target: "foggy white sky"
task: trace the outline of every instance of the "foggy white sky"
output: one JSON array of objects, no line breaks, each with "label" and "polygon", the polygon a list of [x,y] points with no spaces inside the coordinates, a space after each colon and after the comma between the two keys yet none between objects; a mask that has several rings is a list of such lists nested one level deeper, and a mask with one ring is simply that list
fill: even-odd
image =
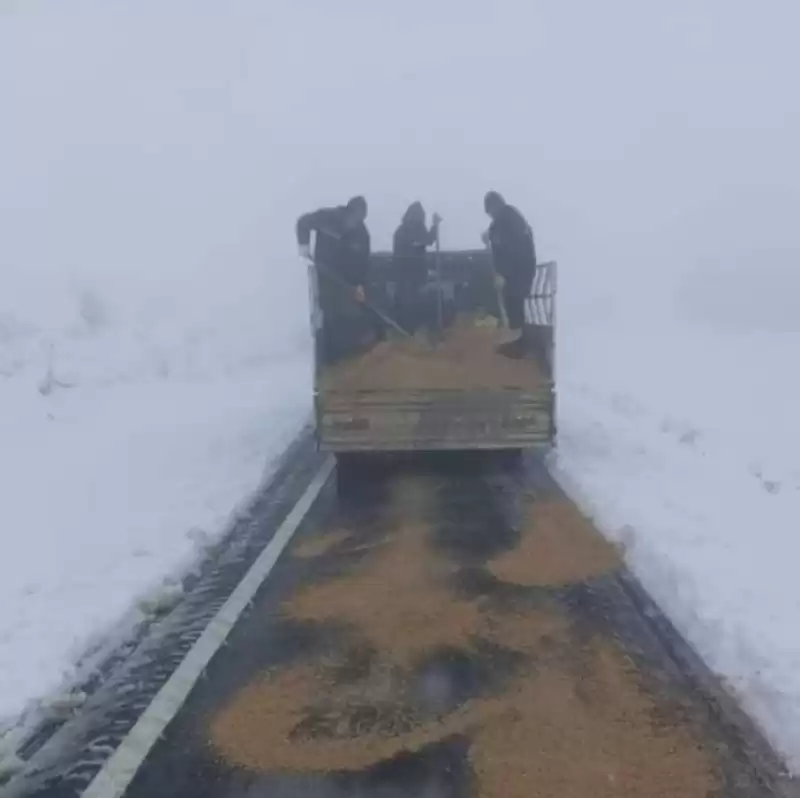
[{"label": "foggy white sky", "polygon": [[34,0],[0,3],[0,309],[46,298],[79,280],[144,301],[180,295],[186,302],[251,301],[263,291],[265,309],[305,300],[304,274],[294,258],[293,223],[299,212],[364,192],[371,204],[370,225],[376,245],[385,247],[404,207],[415,198],[445,216],[444,246],[476,246],[485,223],[480,200],[488,187],[500,190],[533,220],[541,257],[558,257],[562,267],[562,302],[584,310],[611,295],[623,306],[671,296],[675,275],[778,253],[790,270],[800,249],[800,114],[794,84],[800,65],[793,38],[800,22],[800,6],[788,0],[759,4],[743,0],[677,0],[663,5],[628,0],[532,0],[408,2],[385,9],[370,0],[238,0],[223,4],[209,0]]}]

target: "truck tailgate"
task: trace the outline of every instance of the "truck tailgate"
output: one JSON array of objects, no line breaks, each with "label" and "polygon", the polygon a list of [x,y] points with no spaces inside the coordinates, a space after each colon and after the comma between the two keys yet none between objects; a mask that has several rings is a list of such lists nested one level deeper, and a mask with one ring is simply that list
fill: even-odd
[{"label": "truck tailgate", "polygon": [[318,437],[321,449],[334,451],[374,451],[492,449],[545,446],[553,440],[554,396],[551,389],[543,388],[535,392],[507,391],[443,391],[326,393],[317,397]]}]

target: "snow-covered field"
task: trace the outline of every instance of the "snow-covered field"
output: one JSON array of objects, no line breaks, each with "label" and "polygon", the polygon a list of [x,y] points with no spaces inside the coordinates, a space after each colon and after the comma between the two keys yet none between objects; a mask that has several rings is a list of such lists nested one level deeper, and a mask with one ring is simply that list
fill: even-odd
[{"label": "snow-covered field", "polygon": [[[165,15],[125,3],[0,3],[0,397],[0,730],[40,698],[57,695],[81,672],[75,668],[84,653],[126,634],[152,599],[188,571],[252,495],[311,412],[306,274],[294,255],[290,223],[275,236],[273,202],[260,152],[260,125],[245,123],[230,109],[227,88],[239,66],[229,61],[230,47],[216,58],[204,54],[211,28],[193,29],[187,6]],[[186,47],[177,56],[172,44],[188,29]],[[242,89],[256,106],[262,100]]]},{"label": "snow-covered field", "polygon": [[[0,561],[0,715],[10,720],[26,708],[30,699],[56,694],[73,678],[85,676],[92,660],[75,667],[88,647],[117,644],[143,614],[129,611],[135,602],[146,612],[146,603],[163,593],[163,583],[179,579],[225,529],[233,516],[268,474],[269,468],[308,418],[311,374],[304,339],[285,336],[279,348],[262,341],[263,324],[244,330],[240,341],[230,331],[162,325],[151,319],[142,329],[130,328],[96,299],[75,304],[75,322],[64,330],[45,330],[6,315],[0,331],[0,450],[0,517],[4,554]],[[253,338],[253,346],[245,347],[244,334]]]},{"label": "snow-covered field", "polygon": [[293,255],[292,224],[300,211],[366,193],[374,243],[384,247],[406,204],[418,198],[444,216],[443,246],[475,246],[485,223],[480,198],[489,187],[501,190],[532,219],[541,256],[560,262],[559,330],[560,446],[553,464],[561,479],[609,535],[625,544],[631,565],[666,611],[800,773],[800,583],[794,576],[800,515],[800,422],[795,411],[800,355],[800,109],[795,98],[797,5],[781,0],[761,9],[744,0],[679,0],[657,9],[637,0],[409,1],[400,8],[358,0],[238,0],[230,5],[196,0],[30,0],[0,4],[0,492],[0,717],[14,717],[32,700],[58,688],[81,652],[120,619],[137,599],[192,565],[201,542],[219,533],[302,421],[309,405],[305,275]]},{"label": "snow-covered field", "polygon": [[[62,679],[80,675],[70,667],[99,637],[110,634],[118,641],[142,615],[132,614],[123,629],[116,626],[134,601],[159,600],[163,580],[179,578],[226,527],[233,513],[256,490],[272,460],[284,450],[308,415],[309,371],[301,352],[250,368],[211,376],[153,377],[102,384],[56,366],[51,394],[40,394],[42,371],[5,380],[2,389],[0,472],[3,487],[2,520],[4,556],[0,562],[0,715],[8,717],[20,712],[28,699],[60,688]],[[104,361],[110,373],[115,361]]]},{"label": "snow-covered field", "polygon": [[800,330],[792,334],[732,335],[673,329],[660,333],[613,331],[566,342],[562,363],[560,442],[553,469],[565,488],[611,537],[626,546],[627,560],[653,596],[712,669],[718,672],[796,769],[800,766],[800,643],[797,620],[800,609],[800,591],[797,587],[797,562],[800,555],[800,461],[795,444],[800,440],[800,419],[797,414],[798,374],[790,365],[800,356]]}]

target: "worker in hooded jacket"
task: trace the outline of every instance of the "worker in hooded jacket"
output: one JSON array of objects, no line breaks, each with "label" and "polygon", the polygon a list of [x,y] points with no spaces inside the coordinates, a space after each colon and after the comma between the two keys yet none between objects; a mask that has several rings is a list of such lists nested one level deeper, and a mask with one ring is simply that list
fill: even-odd
[{"label": "worker in hooded jacket", "polygon": [[525,332],[525,304],[531,292],[536,265],[536,254],[532,229],[520,211],[506,202],[500,194],[491,190],[485,195],[484,208],[492,222],[483,240],[491,247],[495,271],[498,276],[509,326],[514,338],[498,347],[501,354],[512,357],[524,357],[528,352],[530,343]]},{"label": "worker in hooded jacket", "polygon": [[317,270],[318,299],[323,318],[321,355],[327,363],[331,364],[354,352],[368,324],[364,306],[370,259],[370,236],[366,226],[367,204],[363,197],[356,196],[343,206],[323,208],[299,217],[296,227],[296,237],[301,256],[311,259],[310,244],[311,232],[316,233],[313,260]]},{"label": "worker in hooded jacket", "polygon": [[393,268],[396,288],[395,299],[395,312],[397,321],[403,329],[412,334],[416,332],[424,320],[425,308],[424,291],[428,276],[428,267],[426,250],[438,240],[439,228],[441,217],[434,212],[430,229],[426,226],[426,214],[421,202],[414,202],[407,209],[393,237]]}]

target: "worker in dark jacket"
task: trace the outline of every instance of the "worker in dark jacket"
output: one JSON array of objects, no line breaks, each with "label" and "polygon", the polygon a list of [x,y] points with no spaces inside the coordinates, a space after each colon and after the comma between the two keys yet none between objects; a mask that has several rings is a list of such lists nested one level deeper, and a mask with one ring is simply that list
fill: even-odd
[{"label": "worker in dark jacket", "polygon": [[353,288],[355,294],[363,294],[369,265],[370,247],[370,237],[365,222],[367,215],[367,202],[362,196],[352,198],[345,206],[325,208],[303,215],[298,219],[296,229],[298,245],[303,256],[308,257],[310,253],[310,236],[312,231],[316,233],[313,261],[324,271],[330,271]]},{"label": "worker in dark jacket", "polygon": [[438,214],[433,215],[431,228],[427,229],[425,210],[420,202],[413,202],[406,211],[394,235],[393,244],[393,268],[396,286],[395,303],[396,318],[401,327],[413,334],[419,327],[423,317],[424,307],[424,289],[427,282],[428,270],[426,250],[438,240],[438,233],[441,220]]},{"label": "worker in dark jacket", "polygon": [[353,197],[345,206],[325,208],[301,216],[297,221],[296,236],[301,256],[310,258],[310,237],[312,232],[316,233],[313,260],[317,268],[318,298],[323,317],[322,337],[324,344],[323,356],[328,363],[335,362],[353,351],[356,341],[364,331],[365,319],[363,305],[370,261],[370,237],[365,222],[367,215],[367,203],[363,197]]},{"label": "worker in dark jacket", "polygon": [[525,333],[525,303],[531,292],[536,265],[535,247],[532,229],[521,213],[514,207],[510,205],[497,192],[491,191],[486,194],[484,202],[485,210],[492,220],[487,235],[487,240],[492,252],[495,270],[498,276],[510,330],[515,334],[515,338],[499,347],[499,351],[508,356],[521,357],[528,352],[528,337]]}]

